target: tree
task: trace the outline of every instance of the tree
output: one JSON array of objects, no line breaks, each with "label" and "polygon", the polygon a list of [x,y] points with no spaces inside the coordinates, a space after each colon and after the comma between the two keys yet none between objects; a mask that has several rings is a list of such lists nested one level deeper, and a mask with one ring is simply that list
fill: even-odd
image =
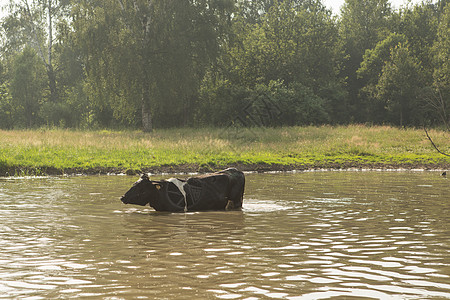
[{"label": "tree", "polygon": [[53,50],[55,19],[61,18],[69,4],[69,0],[46,0],[42,1],[36,0],[23,0],[19,2],[11,0],[8,6],[9,14],[5,17],[2,28],[6,36],[6,43],[3,48],[3,51],[13,53],[22,50],[25,45],[33,47],[36,51],[45,67],[49,91],[48,98],[49,101],[55,103],[59,101],[56,73],[54,67]]},{"label": "tree", "polygon": [[359,69],[356,72],[362,86],[362,87],[359,93],[360,100],[365,99],[367,102],[367,106],[370,113],[367,118],[371,121],[380,123],[388,121],[386,118],[386,103],[383,101],[378,101],[381,99],[377,95],[378,92],[377,87],[379,80],[386,62],[390,61],[392,50],[400,44],[406,45],[407,39],[403,34],[392,33],[387,37],[381,41],[372,49],[368,49],[365,53]]},{"label": "tree", "polygon": [[[295,90],[294,94],[305,99],[298,99],[298,103],[312,99],[319,100],[321,109],[340,106],[344,106],[339,93],[339,83],[336,76],[338,56],[336,49],[338,35],[335,21],[330,12],[322,5],[321,1],[274,0],[268,11],[262,15],[259,22],[246,22],[239,18],[233,22],[234,43],[225,44],[224,53],[221,57],[221,63],[218,73],[219,77],[225,79],[227,85],[237,86],[235,90],[250,89],[256,93],[256,88],[264,86],[270,90],[271,82],[281,82],[287,90]],[[335,102],[339,102],[339,105],[330,105]],[[219,86],[224,82],[218,81]]]},{"label": "tree", "polygon": [[17,119],[19,120],[23,118],[22,123],[16,124],[17,125],[24,125],[29,128],[33,127],[37,122],[38,114],[42,101],[43,92],[45,84],[45,69],[35,52],[31,47],[25,47],[21,53],[14,58],[10,83],[10,90],[13,101],[13,105],[18,113]]},{"label": "tree", "polygon": [[262,19],[265,14],[269,12],[270,8],[274,5],[275,0],[261,0],[257,1],[249,0],[237,0],[237,10],[236,15],[244,19],[246,23],[251,24],[261,23]]},{"label": "tree", "polygon": [[4,70],[3,62],[0,58],[0,128],[12,128],[13,124],[13,110],[12,99],[8,87]]},{"label": "tree", "polygon": [[396,33],[392,33],[381,41],[377,43],[375,47],[371,49],[366,50],[359,68],[356,73],[361,80],[367,85],[376,84],[377,82],[385,62],[389,60],[391,55],[392,50],[400,44],[404,44],[409,43],[405,35]]},{"label": "tree", "polygon": [[[102,107],[110,107],[116,117],[130,122],[141,123],[144,131],[151,131],[155,120],[165,124],[168,120],[174,125],[181,125],[180,120],[186,119],[185,113],[189,111],[190,101],[198,90],[199,85],[205,71],[217,54],[219,42],[221,19],[233,5],[229,0],[212,1],[208,0],[195,1],[191,0],[165,0],[137,1],[118,0],[114,1],[93,3],[89,1],[80,1],[73,10],[74,26],[74,34],[85,61],[88,87],[95,97],[97,104]],[[135,120],[136,110],[140,110],[139,121]]]},{"label": "tree", "polygon": [[419,123],[420,119],[420,108],[419,101],[420,89],[423,88],[423,75],[422,67],[418,59],[413,56],[410,51],[407,44],[399,44],[391,50],[390,59],[384,65],[380,77],[376,86],[377,98],[384,103],[387,110],[391,117],[390,121],[400,126],[407,124]]},{"label": "tree", "polygon": [[274,1],[270,9],[262,18],[260,24],[247,23],[246,29],[238,32],[239,42],[232,45],[227,51],[226,67],[229,73],[224,74],[235,83],[250,87],[254,86],[259,83],[268,83],[274,80],[281,80],[287,85],[294,82],[299,82],[316,90],[325,83],[335,79],[336,56],[334,52],[334,48],[337,42],[337,30],[330,12],[318,0],[307,4],[300,1],[288,0],[284,1]]},{"label": "tree", "polygon": [[379,41],[384,39],[389,33],[391,10],[390,4],[388,0],[346,0],[341,10],[340,31],[340,37],[343,51],[346,56],[342,66],[341,75],[346,78],[350,99],[351,111],[354,121],[364,121],[367,116],[365,103],[358,98],[358,91],[362,88],[362,84],[358,79],[356,73],[363,59],[364,52],[368,49],[372,49]]},{"label": "tree", "polygon": [[417,4],[412,7],[407,6],[399,10],[398,14],[394,15],[396,20],[393,23],[392,30],[395,32],[400,32],[405,36],[408,41],[410,50],[414,56],[420,60],[423,68],[424,68],[424,80],[426,80],[427,84],[431,84],[432,80],[433,67],[432,62],[432,48],[437,36],[437,32],[440,10],[439,5],[432,4],[430,1],[424,1],[421,3]]},{"label": "tree", "polygon": [[433,50],[434,65],[435,65],[433,76],[433,81],[434,95],[430,98],[432,106],[434,107],[436,112],[440,117],[441,121],[445,124],[448,130],[450,123],[450,1],[446,6],[441,17],[437,35],[437,39],[435,42]]},{"label": "tree", "polygon": [[440,90],[443,98],[447,100],[447,109],[450,109],[449,96],[450,98],[450,28],[450,1],[445,8],[442,16],[440,22],[437,35],[437,39],[434,44],[433,50],[434,58],[434,66],[435,66],[433,75],[434,81],[434,87]]}]

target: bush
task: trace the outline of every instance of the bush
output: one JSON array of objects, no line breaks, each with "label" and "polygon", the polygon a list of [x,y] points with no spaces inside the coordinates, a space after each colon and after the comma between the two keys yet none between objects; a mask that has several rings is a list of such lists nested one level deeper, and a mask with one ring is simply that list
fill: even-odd
[{"label": "bush", "polygon": [[299,83],[293,83],[288,88],[282,87],[277,90],[274,98],[277,99],[283,114],[282,119],[283,121],[281,125],[307,125],[314,124],[314,125],[327,123],[329,119],[326,102],[324,99],[318,96],[309,88]]},{"label": "bush", "polygon": [[214,86],[201,87],[199,98],[195,106],[194,120],[196,124],[201,126],[205,125],[222,126],[227,126],[236,118],[240,116],[248,101],[251,90],[241,86],[231,84],[229,81],[218,81]]},{"label": "bush", "polygon": [[75,117],[72,109],[68,103],[59,103],[45,102],[41,107],[40,114],[41,118],[45,121],[47,126],[56,126],[64,128],[65,127],[71,127],[75,121],[74,118]]},{"label": "bush", "polygon": [[280,81],[272,81],[267,84],[258,84],[253,88],[249,88],[230,84],[228,81],[220,81],[215,86],[207,88],[203,88],[197,106],[196,122],[201,125],[226,126],[234,122],[241,126],[250,127],[266,127],[273,126],[296,125],[322,124],[329,121],[326,101],[315,94],[312,90],[305,86],[298,83],[291,84],[288,88]]},{"label": "bush", "polygon": [[1,86],[0,84],[0,128],[6,129],[10,129],[13,128],[14,124],[12,99],[9,94],[8,91],[6,84],[2,84]]}]

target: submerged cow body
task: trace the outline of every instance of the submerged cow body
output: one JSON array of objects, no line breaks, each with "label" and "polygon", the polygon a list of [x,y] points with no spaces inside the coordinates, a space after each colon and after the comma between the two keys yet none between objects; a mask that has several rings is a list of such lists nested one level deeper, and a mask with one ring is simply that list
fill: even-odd
[{"label": "submerged cow body", "polygon": [[120,200],[126,204],[134,204],[144,206],[148,204],[156,210],[172,212],[212,210],[221,210],[240,209],[242,206],[245,183],[245,178],[243,173],[234,168],[230,168],[219,172],[183,179],[172,178],[167,180],[153,181],[145,174],[144,174]]}]

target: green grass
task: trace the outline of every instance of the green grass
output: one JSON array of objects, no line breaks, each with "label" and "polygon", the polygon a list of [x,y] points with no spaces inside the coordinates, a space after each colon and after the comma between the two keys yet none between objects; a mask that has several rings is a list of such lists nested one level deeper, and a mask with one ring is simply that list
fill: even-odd
[{"label": "green grass", "polygon": [[[230,166],[237,166],[243,169],[273,170],[320,168],[376,167],[380,168],[407,167],[449,168],[450,158],[440,154],[432,147],[423,130],[394,128],[383,126],[371,127],[352,125],[353,126],[294,127],[276,128],[226,129],[212,128],[195,129],[189,128],[156,130],[152,133],[145,133],[138,131],[90,131],[48,130],[0,131],[0,175],[29,174],[55,174],[79,172],[90,173],[155,171],[153,172],[200,171],[208,171]],[[443,151],[450,152],[450,137],[448,132],[431,130],[430,133],[436,143]]]}]

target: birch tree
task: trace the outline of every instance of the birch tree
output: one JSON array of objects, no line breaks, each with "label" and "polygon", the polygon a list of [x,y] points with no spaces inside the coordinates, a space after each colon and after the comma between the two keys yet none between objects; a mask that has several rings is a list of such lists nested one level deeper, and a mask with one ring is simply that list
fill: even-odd
[{"label": "birch tree", "polygon": [[48,79],[49,101],[54,103],[59,101],[57,82],[57,78],[54,64],[53,55],[54,50],[53,48],[55,23],[64,13],[65,9],[69,4],[69,0],[22,0],[18,1],[11,0],[7,6],[6,5],[8,14],[3,21],[2,27],[6,37],[5,43],[3,46],[3,52],[10,53],[19,52],[27,45],[32,47],[36,52],[45,67]]},{"label": "birch tree", "polygon": [[85,61],[88,84],[99,105],[111,108],[115,116],[131,123],[141,123],[143,131],[151,131],[156,118],[162,124],[166,118],[171,118],[170,123],[178,125],[183,125],[178,122],[189,109],[190,101],[197,91],[206,68],[212,63],[219,48],[220,19],[224,12],[233,7],[232,0],[203,0],[199,1],[187,0],[116,0],[94,3],[87,1],[82,1],[75,5],[73,12],[74,24],[74,31]]}]

